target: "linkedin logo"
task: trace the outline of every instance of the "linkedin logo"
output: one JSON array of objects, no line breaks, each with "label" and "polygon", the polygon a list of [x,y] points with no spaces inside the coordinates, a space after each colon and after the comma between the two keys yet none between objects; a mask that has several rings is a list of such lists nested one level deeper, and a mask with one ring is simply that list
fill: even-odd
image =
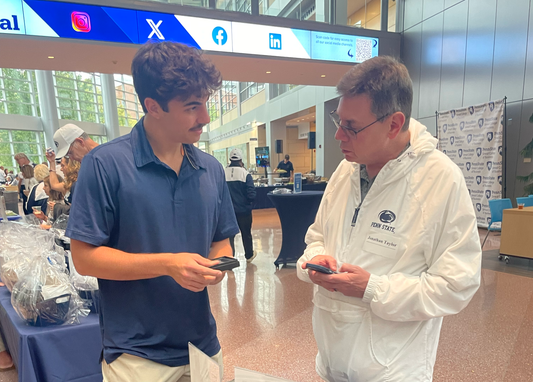
[{"label": "linkedin logo", "polygon": [[220,46],[225,45],[228,39],[228,37],[227,33],[224,28],[223,28],[219,26],[213,29],[212,33],[212,37],[215,43]]},{"label": "linkedin logo", "polygon": [[281,50],[282,48],[282,38],[281,34],[271,33],[269,35],[269,47],[270,49]]}]

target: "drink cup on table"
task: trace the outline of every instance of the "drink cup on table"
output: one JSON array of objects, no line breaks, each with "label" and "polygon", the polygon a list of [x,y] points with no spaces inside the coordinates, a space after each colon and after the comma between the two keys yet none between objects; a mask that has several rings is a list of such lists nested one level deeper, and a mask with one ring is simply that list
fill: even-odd
[{"label": "drink cup on table", "polygon": [[517,204],[518,206],[519,211],[520,210],[524,209],[524,203],[519,203]]}]

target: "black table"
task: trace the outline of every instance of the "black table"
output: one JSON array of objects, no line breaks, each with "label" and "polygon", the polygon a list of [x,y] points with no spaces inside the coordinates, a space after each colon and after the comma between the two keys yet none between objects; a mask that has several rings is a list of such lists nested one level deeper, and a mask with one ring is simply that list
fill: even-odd
[{"label": "black table", "polygon": [[281,262],[283,265],[296,262],[302,256],[306,246],[304,239],[309,226],[314,222],[324,191],[304,191],[297,194],[275,194],[269,193],[267,198],[270,198],[276,209],[280,218],[282,230],[282,247],[279,255],[274,264],[278,267]]},{"label": "black table", "polygon": [[[285,188],[293,190],[293,185],[286,185],[282,186],[255,187],[256,193],[256,197],[253,205],[253,209],[275,208],[270,199],[266,196],[275,189],[278,188]],[[327,183],[325,182],[319,182],[321,183],[303,184],[302,187],[302,191],[324,191],[326,187]]]},{"label": "black table", "polygon": [[55,381],[70,382],[101,382],[103,378],[99,361],[102,345],[98,314],[93,314],[81,319],[81,324],[73,325],[42,327],[29,326],[18,316],[11,304],[11,295],[6,287],[0,287],[0,321],[6,344],[16,366],[18,373],[19,382],[50,382]]}]

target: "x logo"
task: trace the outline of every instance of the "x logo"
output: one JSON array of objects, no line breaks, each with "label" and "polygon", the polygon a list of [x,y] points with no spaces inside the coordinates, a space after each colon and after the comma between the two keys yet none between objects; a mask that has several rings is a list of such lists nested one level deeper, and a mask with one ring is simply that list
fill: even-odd
[{"label": "x logo", "polygon": [[152,19],[146,19],[147,23],[148,23],[152,30],[148,37],[149,39],[153,37],[154,33],[156,35],[158,39],[163,40],[165,40],[165,38],[159,29],[163,21],[164,20],[158,20],[160,21],[156,24]]}]

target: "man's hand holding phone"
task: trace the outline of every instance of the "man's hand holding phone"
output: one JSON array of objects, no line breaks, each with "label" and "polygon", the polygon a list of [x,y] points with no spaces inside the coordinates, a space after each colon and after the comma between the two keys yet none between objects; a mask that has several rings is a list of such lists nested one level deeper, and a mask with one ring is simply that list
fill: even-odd
[{"label": "man's hand holding phone", "polygon": [[[362,298],[366,289],[371,274],[358,266],[348,264],[344,264],[337,270],[337,262],[333,257],[321,255],[313,257],[310,261],[303,264],[302,269],[308,269],[309,278],[312,282],[326,289],[331,292],[339,292],[347,296]],[[328,269],[333,272],[331,274]]]}]

